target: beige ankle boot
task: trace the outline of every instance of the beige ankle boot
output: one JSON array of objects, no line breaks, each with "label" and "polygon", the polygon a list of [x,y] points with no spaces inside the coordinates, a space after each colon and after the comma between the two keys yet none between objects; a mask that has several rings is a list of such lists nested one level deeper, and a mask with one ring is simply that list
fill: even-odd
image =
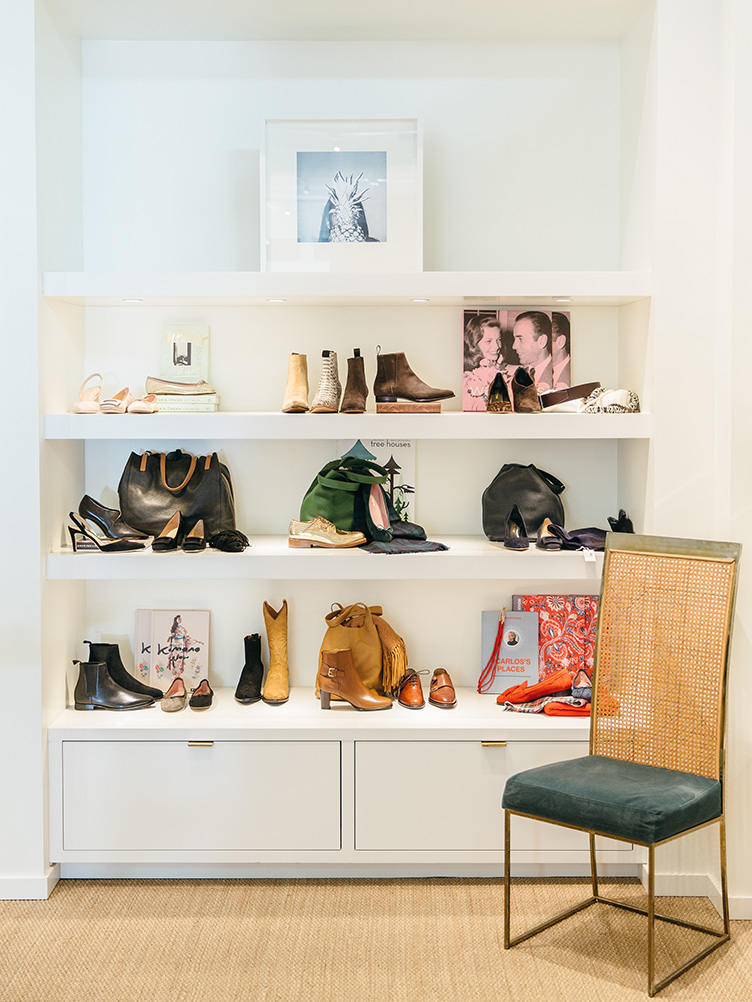
[{"label": "beige ankle boot", "polygon": [[307,356],[303,354],[292,353],[289,358],[288,372],[283,403],[282,411],[286,413],[304,412],[308,411],[308,393]]},{"label": "beige ankle boot", "polygon": [[286,599],[277,612],[265,601],[263,607],[269,652],[269,667],[263,694],[263,701],[272,705],[278,705],[287,702],[289,695],[289,675],[287,651],[287,635],[288,609]]}]

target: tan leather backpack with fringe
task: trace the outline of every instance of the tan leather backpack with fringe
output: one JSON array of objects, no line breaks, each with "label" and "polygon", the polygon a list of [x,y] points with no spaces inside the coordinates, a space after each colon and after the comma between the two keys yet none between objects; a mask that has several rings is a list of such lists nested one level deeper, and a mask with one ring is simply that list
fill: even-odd
[{"label": "tan leather backpack with fringe", "polygon": [[[354,664],[365,686],[380,695],[393,694],[407,667],[407,656],[404,642],[383,618],[382,606],[369,607],[362,603],[357,603],[344,607],[336,602],[325,618],[327,629],[320,648],[319,665],[322,652],[349,649],[352,653]],[[316,697],[320,693],[316,685]]]}]

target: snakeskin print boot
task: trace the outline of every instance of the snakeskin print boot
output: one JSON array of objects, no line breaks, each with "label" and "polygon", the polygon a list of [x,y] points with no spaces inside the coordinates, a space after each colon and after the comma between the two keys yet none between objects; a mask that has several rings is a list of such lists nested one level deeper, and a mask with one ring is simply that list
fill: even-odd
[{"label": "snakeskin print boot", "polygon": [[338,373],[337,355],[335,351],[325,350],[322,353],[322,366],[319,384],[311,406],[311,413],[336,413],[339,408],[340,399],[342,394],[342,389]]}]

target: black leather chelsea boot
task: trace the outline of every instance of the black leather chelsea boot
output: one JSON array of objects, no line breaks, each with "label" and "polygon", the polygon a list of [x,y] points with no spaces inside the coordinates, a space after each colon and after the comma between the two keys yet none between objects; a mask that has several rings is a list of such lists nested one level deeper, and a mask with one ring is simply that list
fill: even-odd
[{"label": "black leather chelsea boot", "polygon": [[154,698],[126,690],[114,682],[104,662],[87,662],[73,661],[79,665],[79,674],[74,693],[74,705],[76,710],[126,710],[144,708],[155,704]]}]

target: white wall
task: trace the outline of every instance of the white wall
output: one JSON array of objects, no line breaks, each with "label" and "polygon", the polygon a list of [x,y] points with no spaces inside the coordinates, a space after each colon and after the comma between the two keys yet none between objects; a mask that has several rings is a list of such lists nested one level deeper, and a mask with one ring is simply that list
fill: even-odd
[{"label": "white wall", "polygon": [[0,581],[0,609],[3,642],[0,648],[0,682],[6,695],[0,732],[0,755],[4,764],[0,774],[0,800],[3,804],[4,823],[0,827],[0,894],[44,896],[44,828],[43,737],[40,716],[40,601],[39,486],[38,459],[39,439],[36,324],[37,308],[36,178],[34,47],[34,4],[29,0],[21,0],[5,11],[0,42],[0,92],[3,96],[3,143],[12,154],[0,157],[0,318],[5,358],[10,361],[0,404],[4,441],[3,484],[0,501],[4,529]]},{"label": "white wall", "polygon": [[421,117],[425,133],[424,270],[609,269],[619,266],[619,46],[615,43],[274,43],[135,43],[84,42],[84,211],[85,261],[87,269],[225,270],[258,269],[258,151],[265,117]]},{"label": "white wall", "polygon": [[748,709],[752,704],[752,562],[752,464],[749,459],[752,436],[752,396],[749,389],[749,373],[752,368],[752,340],[749,333],[749,279],[752,269],[752,197],[749,180],[752,175],[752,77],[749,72],[749,53],[752,42],[752,9],[746,0],[735,0],[727,4],[727,38],[730,51],[728,84],[731,88],[729,106],[732,147],[730,186],[731,206],[726,216],[730,249],[733,255],[729,272],[729,307],[731,312],[732,364],[722,366],[722,379],[731,396],[732,407],[727,434],[730,480],[728,493],[730,538],[741,540],[746,548],[743,559],[733,649],[733,671],[730,684],[728,813],[733,832],[729,861],[732,894],[737,914],[752,918],[752,870],[749,865],[748,835],[752,813],[752,749]]}]

